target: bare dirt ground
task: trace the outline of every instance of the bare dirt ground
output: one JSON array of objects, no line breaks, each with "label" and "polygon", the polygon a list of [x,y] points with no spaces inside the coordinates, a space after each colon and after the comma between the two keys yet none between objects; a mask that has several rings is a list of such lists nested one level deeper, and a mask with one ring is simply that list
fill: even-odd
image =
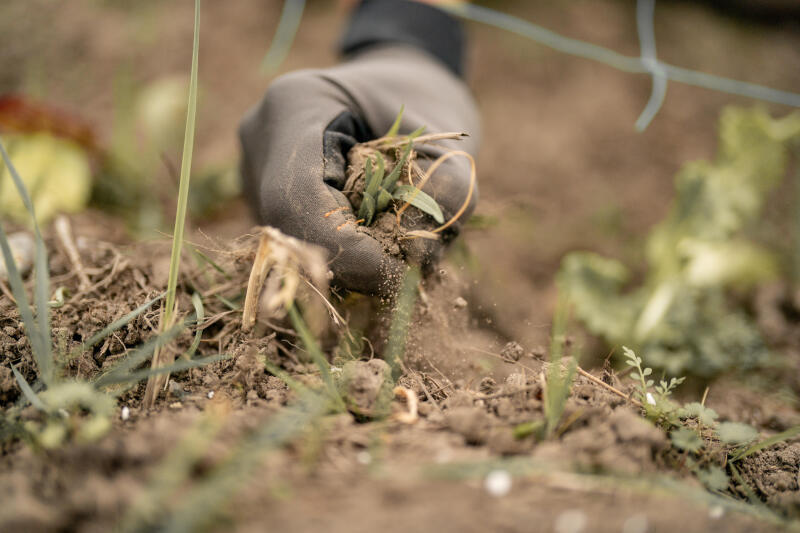
[{"label": "bare dirt ground", "polygon": [[[199,517],[210,530],[436,531],[771,531],[786,527],[741,503],[748,495],[741,483],[725,498],[711,497],[669,449],[666,435],[642,421],[628,398],[632,382],[602,368],[605,348],[575,332],[593,377],[578,376],[567,405],[566,424],[557,440],[540,443],[513,433],[520,423],[542,417],[542,373],[555,295],[553,279],[563,253],[576,248],[601,251],[640,265],[642,235],[666,212],[672,192],[672,177],[683,162],[714,154],[717,118],[723,106],[751,102],[672,83],[663,109],[644,134],[632,127],[649,94],[649,80],[556,53],[494,30],[471,25],[470,81],[482,110],[485,142],[478,161],[481,198],[478,212],[493,221],[487,228],[468,228],[450,256],[426,283],[412,323],[402,384],[420,397],[418,422],[403,424],[404,401],[392,402],[393,418],[365,424],[349,414],[328,415],[287,446],[255,454],[246,445],[297,396],[282,380],[265,371],[265,360],[312,384],[319,379],[291,336],[276,332],[241,333],[241,313],[230,311],[213,293],[237,301],[245,288],[253,246],[246,236],[254,223],[238,200],[212,220],[196,220],[191,240],[226,267],[230,280],[187,258],[181,280],[181,310],[191,312],[191,291],[209,296],[200,355],[231,354],[231,359],[177,374],[153,411],[140,408],[144,384],[119,396],[129,413],[102,441],[41,451],[19,442],[3,445],[0,466],[0,531],[103,531],[136,522],[145,530],[164,525],[167,516]],[[113,134],[113,78],[124,64],[139,81],[187,71],[191,38],[191,2],[102,3],[85,1],[57,5],[37,0],[0,6],[0,30],[10,37],[0,52],[0,90],[32,91],[91,120],[103,139]],[[116,219],[92,210],[71,220],[92,288],[83,292],[57,240],[48,237],[53,285],[70,288],[72,297],[53,313],[54,342],[69,348],[164,290],[169,259],[169,242],[133,242]],[[257,71],[276,24],[279,2],[240,1],[235,3],[205,2],[201,38],[201,109],[198,119],[197,164],[236,160],[236,122],[270,82]],[[800,34],[795,25],[761,26],[723,17],[699,5],[659,3],[656,28],[660,56],[675,64],[794,91],[800,90]],[[633,3],[572,1],[558,4],[502,1],[498,7],[555,30],[630,54],[638,53]],[[788,394],[764,379],[730,376],[711,383],[707,403],[725,420],[746,421],[768,435],[800,423],[796,386]],[[760,500],[784,517],[800,510],[800,445],[795,439],[745,460],[741,473]],[[283,70],[333,64],[335,40],[344,18],[331,3],[311,5]],[[0,405],[5,409],[21,396],[6,362],[15,363],[27,378],[35,377],[32,358],[15,307],[0,295]],[[150,335],[159,317],[155,308],[67,366],[69,375],[93,379]],[[495,498],[485,487],[488,472],[500,468],[515,475],[509,493]],[[230,467],[232,489],[204,501],[202,492],[219,470]],[[771,340],[788,353],[798,351],[796,323],[788,320]],[[159,494],[160,472],[183,472],[185,479]],[[774,212],[790,210],[789,196],[774,197]],[[175,343],[185,349],[193,340],[188,332]],[[335,363],[335,340],[325,347]],[[686,383],[700,395],[705,383]],[[341,307],[357,314],[358,301]],[[184,468],[175,456],[193,459]]]}]

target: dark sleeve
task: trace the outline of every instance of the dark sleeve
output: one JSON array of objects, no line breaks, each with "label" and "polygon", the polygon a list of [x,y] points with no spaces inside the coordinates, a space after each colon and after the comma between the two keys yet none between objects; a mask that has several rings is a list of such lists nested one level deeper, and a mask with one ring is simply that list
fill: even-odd
[{"label": "dark sleeve", "polygon": [[460,22],[444,11],[431,5],[407,0],[363,0],[353,13],[347,29],[340,45],[341,52],[345,55],[355,53],[369,46],[386,43],[405,43],[421,48],[440,60],[453,72],[463,77],[463,67],[465,40],[463,27]]}]

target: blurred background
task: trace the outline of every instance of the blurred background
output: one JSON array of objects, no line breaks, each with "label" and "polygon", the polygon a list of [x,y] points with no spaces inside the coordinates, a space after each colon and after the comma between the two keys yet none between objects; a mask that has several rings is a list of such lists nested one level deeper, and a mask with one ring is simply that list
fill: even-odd
[{"label": "blurred background", "polygon": [[[481,107],[485,137],[478,162],[481,199],[477,216],[453,252],[477,280],[469,300],[473,313],[502,336],[532,346],[546,343],[555,292],[553,280],[565,253],[576,248],[601,252],[637,269],[644,268],[643,244],[648,230],[666,215],[674,195],[674,176],[685,162],[715,157],[720,113],[726,105],[753,106],[757,102],[671,82],[662,110],[643,134],[633,126],[650,95],[649,76],[624,73],[590,61],[567,56],[511,34],[470,23],[469,82]],[[12,149],[69,158],[33,135],[39,130],[75,140],[85,153],[85,162],[59,163],[56,210],[100,209],[123,221],[128,234],[151,239],[170,224],[177,185],[191,44],[193,1],[74,0],[54,3],[48,0],[6,0],[0,4],[0,125]],[[346,19],[346,10],[335,1],[309,1],[290,53],[278,71],[266,74],[260,67],[278,24],[282,2],[268,0],[206,1],[203,5],[200,47],[200,94],[190,214],[194,225],[218,237],[237,236],[254,225],[238,195],[236,127],[242,114],[257,101],[275,75],[299,68],[328,66],[337,62],[336,43]],[[659,58],[671,64],[790,91],[800,91],[800,25],[796,2],[740,2],[659,1],[656,6],[655,31]],[[556,2],[498,1],[484,4],[559,32],[633,56],[639,55],[635,2],[616,0],[573,0]],[[787,180],[771,197],[757,236],[777,249],[791,249],[788,221],[795,198],[793,185]],[[766,105],[775,116],[787,114],[790,108]]]}]

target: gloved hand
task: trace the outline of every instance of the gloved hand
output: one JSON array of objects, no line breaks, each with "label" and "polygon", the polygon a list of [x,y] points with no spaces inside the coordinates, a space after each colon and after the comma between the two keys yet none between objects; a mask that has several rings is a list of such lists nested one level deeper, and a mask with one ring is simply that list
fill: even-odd
[{"label": "gloved hand", "polygon": [[[377,241],[357,229],[350,203],[341,191],[346,179],[347,153],[356,143],[382,136],[389,130],[401,107],[405,108],[400,133],[408,133],[424,125],[427,133],[448,132],[466,132],[471,136],[461,141],[447,141],[447,148],[476,153],[479,136],[479,120],[473,100],[462,80],[440,60],[422,49],[408,44],[384,43],[364,48],[343,64],[329,69],[297,71],[279,78],[271,85],[261,103],[246,116],[239,130],[243,150],[242,171],[246,195],[255,206],[260,222],[327,249],[335,283],[345,288],[371,294],[390,294],[402,278],[405,266],[401,260],[388,255]],[[447,220],[464,204],[469,188],[470,166],[464,157],[452,157],[438,169],[425,189],[441,206]],[[423,241],[419,259],[424,263],[434,261],[441,246],[437,241]],[[443,152],[441,148],[421,145],[417,151],[431,162]],[[465,221],[474,207],[476,192],[468,209],[460,219]]]}]

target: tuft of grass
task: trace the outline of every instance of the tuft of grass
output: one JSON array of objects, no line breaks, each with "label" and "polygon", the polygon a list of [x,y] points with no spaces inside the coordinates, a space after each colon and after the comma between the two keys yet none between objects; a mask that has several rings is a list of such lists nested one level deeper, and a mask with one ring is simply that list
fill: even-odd
[{"label": "tuft of grass", "polygon": [[[56,360],[51,339],[48,298],[49,276],[46,248],[34,215],[34,206],[17,171],[0,141],[0,153],[13,178],[25,205],[33,220],[36,244],[34,287],[35,309],[31,308],[20,272],[12,255],[6,235],[0,223],[0,247],[13,292],[32,350],[37,367],[39,383],[30,384],[13,364],[12,370],[23,394],[23,400],[3,414],[0,434],[5,438],[24,437],[37,446],[48,448],[57,447],[70,437],[87,442],[103,435],[110,427],[115,404],[114,394],[107,394],[103,389],[113,385],[130,385],[150,376],[204,365],[227,356],[221,355],[148,370],[134,370],[150,357],[155,350],[186,329],[182,322],[169,330],[159,334],[122,360],[116,367],[93,382],[62,378],[58,361],[69,361],[90,349],[120,328],[125,326],[148,309],[164,296],[158,297],[145,303],[91,337],[70,353]],[[43,414],[40,419],[21,422],[20,416],[26,401]]]},{"label": "tuft of grass", "polygon": [[544,430],[547,437],[552,436],[560,423],[577,369],[577,361],[572,357],[564,369],[562,363],[566,341],[566,333],[569,315],[569,297],[563,286],[560,286],[558,298],[554,315],[551,336],[550,359],[545,375],[544,400],[545,423]]},{"label": "tuft of grass", "polygon": [[[181,166],[178,198],[166,295],[166,301],[160,322],[159,331],[164,331],[172,327],[175,320],[177,283],[184,235],[186,214],[188,202],[197,108],[200,13],[201,0],[195,0],[194,29],[188,105]],[[143,403],[145,409],[153,406],[159,390],[167,382],[167,375],[160,374],[151,377],[148,381]],[[159,349],[154,355],[152,361],[152,369],[167,363],[167,354]]]},{"label": "tuft of grass", "polygon": [[392,379],[397,379],[401,371],[400,365],[405,353],[408,331],[418,294],[418,286],[421,279],[421,273],[419,268],[413,266],[408,269],[396,298],[396,306],[390,327],[389,336],[384,356],[392,371]]},{"label": "tuft of grass", "polygon": [[1,223],[0,226],[0,245],[9,278],[9,282],[30,341],[34,357],[38,367],[40,377],[45,384],[52,383],[54,366],[50,340],[48,297],[50,281],[46,248],[36,219],[34,207],[25,185],[11,161],[2,142],[0,142],[0,154],[31,217],[35,238],[35,257],[34,261],[35,277],[34,300],[36,311],[35,315],[30,306],[21,275],[11,252],[7,237]]}]

